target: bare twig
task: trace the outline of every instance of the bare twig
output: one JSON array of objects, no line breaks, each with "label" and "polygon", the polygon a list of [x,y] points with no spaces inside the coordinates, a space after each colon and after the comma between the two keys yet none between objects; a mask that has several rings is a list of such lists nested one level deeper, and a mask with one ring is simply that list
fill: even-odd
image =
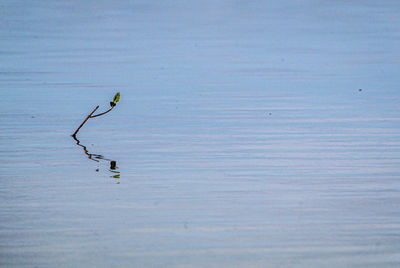
[{"label": "bare twig", "polygon": [[111,111],[115,106],[112,106],[110,109],[102,113],[96,115],[90,116],[90,118],[94,118],[105,114]]},{"label": "bare twig", "polygon": [[76,135],[80,129],[92,115],[99,107],[100,106],[96,106],[94,109],[86,118],[77,129],[72,135],[72,137],[76,137]]}]

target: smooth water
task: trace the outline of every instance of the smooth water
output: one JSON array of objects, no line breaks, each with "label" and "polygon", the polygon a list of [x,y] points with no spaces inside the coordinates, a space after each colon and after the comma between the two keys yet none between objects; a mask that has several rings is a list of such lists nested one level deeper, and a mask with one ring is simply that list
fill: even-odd
[{"label": "smooth water", "polygon": [[[60,1],[13,1],[0,1],[0,265],[8,267],[373,267],[400,267],[400,75],[400,31],[399,24],[400,4],[396,1]],[[95,106],[104,112],[117,91],[121,91],[121,99],[116,108],[107,115],[89,120],[77,134],[78,142],[70,136]]]}]

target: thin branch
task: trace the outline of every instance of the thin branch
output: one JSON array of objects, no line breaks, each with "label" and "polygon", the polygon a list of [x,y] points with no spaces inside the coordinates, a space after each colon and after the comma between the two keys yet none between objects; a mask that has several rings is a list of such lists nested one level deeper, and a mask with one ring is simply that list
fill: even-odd
[{"label": "thin branch", "polygon": [[82,126],[86,123],[89,118],[94,118],[105,114],[109,112],[115,107],[117,102],[118,102],[120,98],[120,94],[118,91],[117,93],[114,97],[112,101],[110,102],[111,108],[110,108],[106,111],[102,113],[96,114],[98,115],[93,115],[95,111],[100,107],[98,106],[95,107],[95,108],[86,118],[81,124],[78,128],[72,135],[72,137],[76,137],[76,135]]},{"label": "thin branch", "polygon": [[90,118],[94,118],[105,114],[111,111],[115,106],[116,105],[113,106],[108,110],[102,113],[96,115],[90,116]]},{"label": "thin branch", "polygon": [[72,135],[72,137],[76,137],[76,135],[80,129],[92,115],[99,107],[100,106],[96,106],[94,109],[86,118],[77,129]]}]

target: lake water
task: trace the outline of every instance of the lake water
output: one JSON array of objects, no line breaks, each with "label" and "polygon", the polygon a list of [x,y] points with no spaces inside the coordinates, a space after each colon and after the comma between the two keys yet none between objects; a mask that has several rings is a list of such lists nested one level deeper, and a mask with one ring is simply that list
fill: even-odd
[{"label": "lake water", "polygon": [[[400,267],[400,45],[400,5],[398,1],[31,1],[0,1],[0,266],[10,267]],[[116,108],[106,115],[88,120],[78,134],[79,144],[70,136],[96,105],[100,105],[99,112],[105,111],[117,90],[121,93],[121,99]]]}]

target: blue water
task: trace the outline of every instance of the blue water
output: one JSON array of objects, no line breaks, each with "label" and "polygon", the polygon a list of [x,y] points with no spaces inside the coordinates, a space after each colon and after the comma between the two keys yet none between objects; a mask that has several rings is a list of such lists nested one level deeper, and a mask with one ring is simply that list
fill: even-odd
[{"label": "blue water", "polygon": [[[0,9],[0,265],[7,267],[345,267],[400,267],[400,90],[399,2],[393,1],[177,1],[1,1]],[[116,108],[106,115],[88,120],[76,136],[87,152],[70,136],[97,104],[100,112],[105,111],[114,95],[119,90],[121,99]],[[110,168],[111,160],[116,162],[116,168]]]}]

